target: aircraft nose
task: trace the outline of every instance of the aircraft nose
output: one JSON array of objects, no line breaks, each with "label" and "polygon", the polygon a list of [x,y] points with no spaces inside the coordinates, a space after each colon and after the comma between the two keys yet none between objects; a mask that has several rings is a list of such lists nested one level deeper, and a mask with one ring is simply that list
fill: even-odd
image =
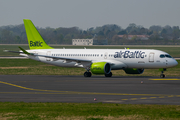
[{"label": "aircraft nose", "polygon": [[175,59],[175,63],[174,63],[176,67],[178,64],[178,63]]},{"label": "aircraft nose", "polygon": [[170,66],[173,67],[178,65],[178,62],[174,59],[170,62]]}]

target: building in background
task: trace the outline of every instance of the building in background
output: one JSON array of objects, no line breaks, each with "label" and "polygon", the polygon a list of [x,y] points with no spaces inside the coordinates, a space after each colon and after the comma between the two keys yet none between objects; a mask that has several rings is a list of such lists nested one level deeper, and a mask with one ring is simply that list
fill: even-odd
[{"label": "building in background", "polygon": [[72,45],[108,45],[108,40],[107,39],[103,40],[89,39],[72,39]]}]

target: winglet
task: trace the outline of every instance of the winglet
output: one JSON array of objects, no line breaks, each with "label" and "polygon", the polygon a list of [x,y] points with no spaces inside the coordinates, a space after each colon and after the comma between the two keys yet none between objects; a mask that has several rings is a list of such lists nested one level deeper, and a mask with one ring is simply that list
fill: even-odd
[{"label": "winglet", "polygon": [[24,53],[28,55],[33,55],[33,54],[28,52],[22,48],[20,47],[18,48],[24,52],[22,53]]}]

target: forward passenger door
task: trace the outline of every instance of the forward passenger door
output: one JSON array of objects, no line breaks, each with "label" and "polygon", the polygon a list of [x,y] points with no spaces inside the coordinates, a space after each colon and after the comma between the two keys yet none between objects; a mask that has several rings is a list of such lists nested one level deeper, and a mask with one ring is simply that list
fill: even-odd
[{"label": "forward passenger door", "polygon": [[149,55],[149,62],[154,62],[154,53],[152,51]]}]

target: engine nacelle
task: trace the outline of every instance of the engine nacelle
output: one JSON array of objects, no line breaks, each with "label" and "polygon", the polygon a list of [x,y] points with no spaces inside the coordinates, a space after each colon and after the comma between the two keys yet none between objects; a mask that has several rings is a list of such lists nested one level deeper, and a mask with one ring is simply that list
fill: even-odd
[{"label": "engine nacelle", "polygon": [[95,74],[109,74],[111,71],[111,67],[109,63],[105,62],[95,62],[97,63],[93,63],[91,64],[91,68],[90,68],[92,73]]},{"label": "engine nacelle", "polygon": [[144,71],[144,69],[131,68],[126,68],[128,69],[124,69],[124,70],[126,73],[127,74],[142,74]]}]

